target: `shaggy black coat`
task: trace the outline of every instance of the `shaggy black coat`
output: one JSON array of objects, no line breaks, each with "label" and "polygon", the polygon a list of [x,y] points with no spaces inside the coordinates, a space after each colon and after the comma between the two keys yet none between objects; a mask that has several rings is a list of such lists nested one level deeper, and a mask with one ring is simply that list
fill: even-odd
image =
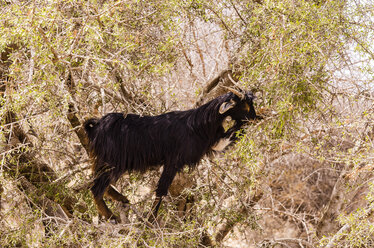
[{"label": "shaggy black coat", "polygon": [[[182,170],[185,165],[193,167],[199,162],[204,155],[212,152],[216,144],[222,140],[233,141],[237,136],[233,134],[240,129],[246,120],[252,120],[257,118],[253,105],[253,95],[248,91],[243,99],[230,92],[215,99],[195,109],[184,111],[176,111],[154,116],[141,116],[133,114],[110,113],[99,119],[91,119],[86,121],[84,126],[89,139],[90,148],[95,160],[93,168],[96,176],[94,183],[91,189],[95,199],[102,198],[108,186],[116,182],[123,173],[136,171],[142,173],[154,166],[164,166],[156,191],[156,196],[161,197],[167,195],[168,189],[176,174]],[[236,122],[226,132],[222,123],[228,117]]]}]

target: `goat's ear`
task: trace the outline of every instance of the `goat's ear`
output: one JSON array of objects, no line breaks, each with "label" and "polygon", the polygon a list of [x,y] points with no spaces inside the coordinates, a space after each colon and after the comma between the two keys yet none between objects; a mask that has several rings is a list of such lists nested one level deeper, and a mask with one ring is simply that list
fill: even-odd
[{"label": "goat's ear", "polygon": [[230,109],[234,107],[236,104],[236,102],[235,101],[231,99],[229,102],[226,102],[222,103],[219,109],[219,113],[222,114],[226,112]]}]

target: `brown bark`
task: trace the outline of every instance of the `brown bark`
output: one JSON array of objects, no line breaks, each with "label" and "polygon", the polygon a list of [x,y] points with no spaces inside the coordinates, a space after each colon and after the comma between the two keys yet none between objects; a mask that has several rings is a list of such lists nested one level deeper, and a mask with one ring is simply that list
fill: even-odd
[{"label": "brown bark", "polygon": [[[234,227],[239,221],[240,220],[227,220],[225,224],[220,228],[215,237],[215,241],[218,243],[222,242],[222,241],[226,236]],[[263,194],[261,191],[253,196],[248,206],[243,206],[239,209],[239,213],[244,215],[248,215],[248,211],[262,198]]]},{"label": "brown bark", "polygon": [[[70,101],[69,105],[68,112],[66,116],[72,127],[84,149],[85,149],[87,153],[89,153],[89,149],[88,140],[81,122],[80,121],[76,113],[76,109],[77,109],[74,103]],[[71,72],[69,71],[66,79],[65,82],[70,94],[71,94],[73,98],[75,94],[75,85],[72,76]]]}]

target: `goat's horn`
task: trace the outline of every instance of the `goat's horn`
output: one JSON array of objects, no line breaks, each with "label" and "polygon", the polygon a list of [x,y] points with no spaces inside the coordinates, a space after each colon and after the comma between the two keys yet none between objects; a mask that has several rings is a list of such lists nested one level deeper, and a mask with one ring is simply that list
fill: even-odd
[{"label": "goat's horn", "polygon": [[237,87],[241,92],[240,92],[237,90],[231,88],[231,90],[229,87],[229,90],[239,97],[239,98],[243,100],[245,97],[245,96],[243,93],[242,94],[243,90],[232,77],[232,73],[228,73],[228,77],[229,79],[233,84],[233,85]]},{"label": "goat's horn", "polygon": [[224,86],[226,89],[230,91],[236,95],[242,100],[245,98],[245,95],[237,90],[227,86]]}]

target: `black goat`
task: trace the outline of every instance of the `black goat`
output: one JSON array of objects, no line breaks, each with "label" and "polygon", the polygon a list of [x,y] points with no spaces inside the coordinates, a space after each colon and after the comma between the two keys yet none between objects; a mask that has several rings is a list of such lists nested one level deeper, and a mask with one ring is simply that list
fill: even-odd
[{"label": "black goat", "polygon": [[[253,96],[252,92],[242,93],[231,89],[232,92],[222,95],[195,109],[184,111],[175,111],[156,116],[141,116],[132,114],[124,115],[120,113],[110,113],[99,119],[90,119],[85,122],[84,126],[89,139],[91,152],[95,160],[93,168],[95,175],[94,183],[91,189],[100,215],[108,219],[120,220],[108,209],[103,199],[104,193],[128,206],[129,202],[127,198],[114,189],[111,185],[117,181],[123,173],[136,171],[142,173],[152,166],[165,165],[156,190],[157,204],[154,204],[154,217],[156,216],[163,197],[167,195],[168,190],[177,172],[181,171],[185,165],[193,167],[199,162],[204,155],[216,150],[222,150],[238,137],[235,134],[247,120],[253,120],[257,118],[253,105]],[[224,127],[226,120],[231,120],[231,126]]]}]

